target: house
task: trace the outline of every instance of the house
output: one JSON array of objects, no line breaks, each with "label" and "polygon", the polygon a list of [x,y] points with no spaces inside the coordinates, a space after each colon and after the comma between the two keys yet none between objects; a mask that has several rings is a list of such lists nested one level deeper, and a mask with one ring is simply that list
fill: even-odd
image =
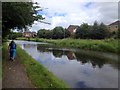
[{"label": "house", "polygon": [[30,37],[36,37],[38,35],[36,34],[38,33],[34,32],[27,31],[23,33],[23,37],[29,38]]},{"label": "house", "polygon": [[116,21],[108,25],[108,27],[111,32],[119,30],[118,29],[118,25],[120,25],[120,21],[118,21],[120,20]]},{"label": "house", "polygon": [[77,29],[79,26],[75,25],[71,25],[66,29],[71,33],[75,33]]}]

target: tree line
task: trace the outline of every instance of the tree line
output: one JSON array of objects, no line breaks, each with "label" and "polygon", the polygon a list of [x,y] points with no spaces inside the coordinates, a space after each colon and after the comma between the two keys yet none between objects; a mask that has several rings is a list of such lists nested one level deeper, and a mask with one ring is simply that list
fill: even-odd
[{"label": "tree line", "polygon": [[40,38],[44,38],[51,39],[49,38],[54,39],[61,39],[70,37],[70,32],[66,29],[62,28],[64,27],[59,26],[57,27],[56,27],[52,30],[40,29],[37,34],[38,37]]},{"label": "tree line", "polygon": [[98,24],[97,21],[95,21],[93,26],[91,26],[86,23],[84,23],[79,27],[78,28],[76,31],[75,37],[77,38],[86,39],[103,39],[111,37],[110,36],[110,32],[108,28],[104,23]]},{"label": "tree line", "polygon": [[[113,31],[112,33],[104,23],[102,23],[98,24],[96,20],[93,25],[89,25],[86,23],[81,24],[77,29],[75,33],[72,33],[67,30],[67,29],[60,26],[58,26],[51,30],[49,29],[50,30],[46,29],[42,29],[38,30],[37,35],[38,38],[55,39],[59,39],[68,38],[83,39],[101,39],[112,38],[110,37],[114,38],[118,38],[118,33],[119,35],[118,31]],[[14,38],[14,39],[18,37],[22,37],[22,33],[18,32],[20,33],[11,32],[8,37],[10,39]]]},{"label": "tree line", "polygon": [[117,37],[118,32],[116,31],[111,32],[105,24],[103,23],[98,24],[96,20],[93,25],[89,25],[86,23],[84,23],[79,26],[74,34],[69,32],[67,29],[63,29],[65,28],[58,26],[60,27],[56,27],[52,30],[40,29],[37,34],[38,37],[40,38],[44,38],[51,39],[49,38],[56,39],[60,39],[72,37],[70,38],[75,38],[79,39],[77,38],[84,39],[102,39],[109,38],[114,37],[112,38],[117,38],[118,36]]}]

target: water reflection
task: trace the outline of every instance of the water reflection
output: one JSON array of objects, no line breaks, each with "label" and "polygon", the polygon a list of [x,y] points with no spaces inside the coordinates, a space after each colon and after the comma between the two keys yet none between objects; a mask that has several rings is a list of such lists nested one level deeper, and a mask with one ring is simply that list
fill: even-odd
[{"label": "water reflection", "polygon": [[71,51],[68,51],[64,54],[67,56],[69,60],[73,60],[77,58],[76,57],[75,53]]},{"label": "water reflection", "polygon": [[78,88],[91,88],[87,86],[84,81],[79,81],[81,82],[77,82],[76,85]]},{"label": "water reflection", "polygon": [[53,55],[56,57],[62,58],[61,57],[63,56],[61,55],[65,55],[63,53],[65,52],[58,50],[52,50]]},{"label": "water reflection", "polygon": [[97,65],[99,68],[103,68],[102,67],[106,62],[107,64],[107,60],[103,59],[98,58],[100,59],[96,58],[98,57],[93,57],[87,56],[81,53],[75,53],[76,56],[78,61],[80,61],[82,64],[91,63],[94,69]]},{"label": "water reflection", "polygon": [[55,57],[59,57],[60,58],[65,55],[66,55],[69,60],[73,60],[76,59],[75,53],[71,51],[59,50],[54,50],[56,49],[49,50],[48,48],[48,51],[51,51]]},{"label": "water reflection", "polygon": [[114,61],[104,58],[100,58],[99,56],[95,56],[87,55],[79,51],[78,53],[77,51],[75,52],[68,50],[64,50],[52,48],[47,48],[42,45],[39,45],[38,43],[37,48],[40,52],[51,52],[52,53],[54,57],[59,58],[57,57],[61,58],[63,56],[67,56],[68,60],[78,60],[76,61],[81,62],[82,66],[83,65],[87,63],[91,63],[92,67],[95,68],[97,67],[102,68],[104,64],[112,64],[112,66],[115,66],[113,67],[118,68],[118,63],[119,65],[118,61]]},{"label": "water reflection", "polygon": [[111,58],[106,58],[102,55],[96,54],[98,53],[93,53],[82,50],[72,50],[64,48],[58,48],[54,46],[43,44],[45,45],[38,44],[22,43],[24,42],[20,43],[19,41],[19,45],[25,50],[26,50],[28,54],[29,54],[39,62],[41,63],[52,72],[59,78],[64,81],[72,88],[87,88],[91,87],[98,88],[117,88],[118,86],[118,60]]}]

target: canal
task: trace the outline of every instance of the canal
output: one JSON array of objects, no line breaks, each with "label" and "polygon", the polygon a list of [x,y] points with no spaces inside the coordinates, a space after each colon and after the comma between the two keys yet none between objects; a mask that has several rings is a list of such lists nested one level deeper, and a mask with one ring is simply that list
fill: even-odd
[{"label": "canal", "polygon": [[50,71],[60,79],[70,86],[70,88],[118,88],[118,73],[119,69],[118,66],[119,62],[118,59],[118,55],[110,53],[106,53],[91,51],[74,49],[72,48],[59,48],[50,44],[40,42],[22,41],[18,41],[16,40],[15,42],[30,55],[37,61],[39,62]]}]

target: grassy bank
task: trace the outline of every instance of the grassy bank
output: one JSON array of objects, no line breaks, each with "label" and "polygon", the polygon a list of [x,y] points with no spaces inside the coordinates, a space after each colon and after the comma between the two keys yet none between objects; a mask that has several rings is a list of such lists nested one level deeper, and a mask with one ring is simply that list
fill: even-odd
[{"label": "grassy bank", "polygon": [[[17,57],[19,57],[19,60],[20,58],[22,64],[24,65],[28,76],[31,81],[32,81],[33,85],[34,85],[38,88],[63,88],[63,89],[67,87],[67,86],[64,82],[60,80],[50,72],[38,62],[36,61],[23,50],[18,46],[17,47]],[[7,45],[5,44],[3,44],[3,60],[5,59],[4,55],[7,53]]]},{"label": "grassy bank", "polygon": [[[59,47],[66,47],[75,48],[88,50],[101,51],[107,52],[120,53],[120,48],[118,46],[118,40],[112,39],[98,40],[90,40],[84,39],[86,40],[82,39],[59,39],[55,40],[51,39],[45,39],[35,38],[31,38],[30,41],[45,42],[51,43]],[[28,40],[25,38],[18,38],[18,40]]]}]

